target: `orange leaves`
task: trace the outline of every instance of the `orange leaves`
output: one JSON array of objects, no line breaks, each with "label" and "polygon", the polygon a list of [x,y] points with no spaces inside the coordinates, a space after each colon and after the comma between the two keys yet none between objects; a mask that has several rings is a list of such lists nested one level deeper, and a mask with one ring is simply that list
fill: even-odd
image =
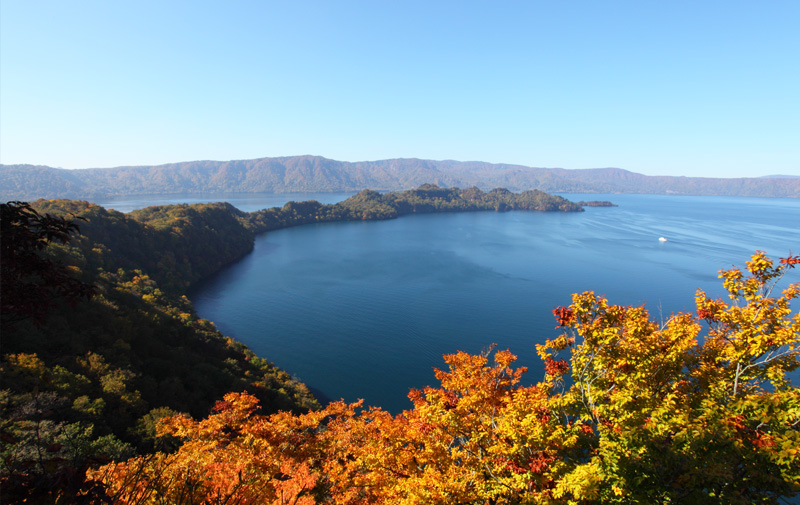
[{"label": "orange leaves", "polygon": [[712,310],[708,308],[702,307],[697,309],[697,314],[698,318],[707,320],[710,322],[716,321],[716,313]]},{"label": "orange leaves", "polygon": [[780,261],[781,264],[787,265],[787,267],[792,268],[797,264],[800,264],[800,256],[791,256],[791,255],[786,258],[781,258]]},{"label": "orange leaves", "polygon": [[291,461],[285,461],[281,463],[280,474],[273,479],[275,497],[270,503],[270,505],[313,505],[317,502],[314,498],[311,492],[318,483],[320,476],[311,472],[307,463],[303,463],[299,464]]},{"label": "orange leaves", "polygon": [[752,439],[751,441],[754,447],[754,450],[758,450],[763,449],[771,450],[777,446],[777,444],[772,436],[766,433],[758,432]]},{"label": "orange leaves", "polygon": [[[504,368],[506,374],[511,375],[514,373],[507,368],[518,358],[508,350],[500,351],[495,352],[494,356],[494,360],[498,368]],[[523,370],[517,373],[520,374],[525,372]]]},{"label": "orange leaves", "polygon": [[718,322],[719,314],[728,308],[727,304],[720,300],[711,300],[703,290],[698,290],[695,296],[695,300],[697,308],[697,318],[706,320],[709,323],[713,323]]},{"label": "orange leaves", "polygon": [[101,468],[92,477],[104,483],[118,503],[148,503],[160,500],[171,503],[242,503],[307,504],[316,503],[315,491],[320,479],[320,452],[324,445],[316,432],[327,415],[352,415],[354,406],[335,403],[324,411],[298,416],[282,413],[267,417],[255,415],[259,403],[254,397],[245,393],[231,393],[215,405],[215,413],[200,422],[182,416],[164,419],[158,433],[181,437],[185,442],[174,455],[158,455],[148,458],[136,458],[125,463]]},{"label": "orange leaves", "polygon": [[562,306],[552,310],[553,314],[559,324],[558,327],[562,327],[570,325],[571,323],[575,321],[575,315],[571,309],[567,307]]},{"label": "orange leaves", "polygon": [[221,400],[223,401],[217,401],[211,411],[222,412],[233,409],[233,403],[226,400]]},{"label": "orange leaves", "polygon": [[515,370],[509,367],[517,357],[508,351],[497,351],[494,356],[495,366],[488,366],[488,357],[481,355],[472,355],[462,352],[444,356],[445,362],[450,366],[450,371],[435,370],[436,377],[442,384],[442,390],[426,390],[427,401],[445,410],[450,410],[459,402],[463,402],[465,408],[495,408],[500,405],[502,398],[512,386],[518,383],[522,374],[527,370],[524,366]]},{"label": "orange leaves", "polygon": [[371,410],[356,418],[329,423],[328,432],[333,445],[347,457],[338,457],[328,474],[333,489],[332,496],[343,496],[355,489],[371,497],[371,502],[404,503],[480,503],[530,492],[535,486],[531,478],[531,464],[539,471],[544,472],[550,460],[542,456],[532,457],[543,449],[537,441],[544,440],[551,431],[548,424],[556,422],[549,409],[547,395],[536,387],[522,387],[518,384],[523,369],[510,369],[515,358],[510,352],[502,351],[495,354],[494,365],[490,366],[488,357],[459,353],[444,357],[450,369],[436,372],[443,387],[411,391],[414,408],[394,417],[380,410]]},{"label": "orange leaves", "polygon": [[415,389],[411,388],[407,396],[412,402],[416,408],[420,407],[427,404],[427,402],[424,391],[419,389]]}]

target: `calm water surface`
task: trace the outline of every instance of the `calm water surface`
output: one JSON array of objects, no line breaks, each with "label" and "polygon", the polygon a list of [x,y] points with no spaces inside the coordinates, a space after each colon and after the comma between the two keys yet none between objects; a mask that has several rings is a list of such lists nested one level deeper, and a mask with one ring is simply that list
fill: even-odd
[{"label": "calm water surface", "polygon": [[432,367],[443,367],[442,354],[461,350],[477,354],[493,343],[520,356],[518,363],[529,367],[528,382],[539,381],[544,373],[533,346],[557,335],[551,310],[570,301],[570,294],[591,289],[618,304],[646,304],[655,318],[666,318],[672,311],[693,310],[694,291],[699,287],[714,295],[723,294],[716,270],[742,265],[757,248],[777,257],[800,252],[800,200],[636,195],[564,195],[571,199],[610,199],[621,206],[614,208],[589,208],[583,213],[490,212],[409,216],[390,221],[334,223],[296,227],[258,236],[253,253],[200,286],[191,296],[199,315],[215,322],[222,332],[244,342],[259,354],[292,373],[329,399],[358,399],[396,412],[412,406],[406,397],[409,388],[436,384]]}]

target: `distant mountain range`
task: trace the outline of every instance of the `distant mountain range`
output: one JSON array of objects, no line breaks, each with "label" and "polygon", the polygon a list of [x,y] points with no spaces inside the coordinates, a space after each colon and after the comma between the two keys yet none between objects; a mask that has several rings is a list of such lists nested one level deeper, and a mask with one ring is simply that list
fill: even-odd
[{"label": "distant mountain range", "polygon": [[466,188],[474,186],[484,190],[501,187],[516,191],[535,189],[551,193],[623,193],[781,197],[800,197],[800,176],[774,176],[754,178],[715,178],[648,176],[616,168],[581,169],[577,170],[538,168],[518,165],[413,159],[397,159],[350,163],[313,156],[294,156],[231,161],[195,161],[162,165],[71,170],[31,165],[0,165],[0,197],[3,201],[45,198],[93,199],[113,196],[188,193],[209,193],[355,192],[366,189],[399,191],[417,187],[427,183],[441,186]]}]

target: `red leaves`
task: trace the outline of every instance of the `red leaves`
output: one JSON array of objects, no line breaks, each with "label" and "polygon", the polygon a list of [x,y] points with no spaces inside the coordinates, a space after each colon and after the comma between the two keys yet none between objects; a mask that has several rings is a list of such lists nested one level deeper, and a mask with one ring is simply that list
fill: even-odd
[{"label": "red leaves", "polygon": [[568,325],[575,321],[575,314],[569,307],[561,306],[553,309],[553,314],[559,324],[558,328],[559,327],[563,327]]},{"label": "red leaves", "polygon": [[458,397],[455,392],[451,391],[443,391],[443,398],[445,401],[445,409],[448,410],[454,409],[457,405],[458,401]]},{"label": "red leaves", "polygon": [[569,367],[569,363],[565,360],[554,360],[550,359],[545,361],[545,371],[547,375],[554,376],[560,376],[564,374],[568,371]]},{"label": "red leaves", "polygon": [[765,448],[773,448],[777,446],[777,445],[773,437],[769,433],[758,432],[754,438],[753,436],[752,442],[755,447],[760,449]]},{"label": "red leaves", "polygon": [[221,400],[222,401],[217,401],[213,407],[213,411],[220,412],[224,412],[233,409],[233,403],[229,401]]},{"label": "red leaves", "polygon": [[700,307],[697,311],[698,318],[708,320],[706,321],[712,322],[716,321],[717,317],[714,311],[704,307]]},{"label": "red leaves", "polygon": [[510,471],[516,474],[521,474],[526,473],[526,469],[514,461],[506,457],[499,457],[495,458],[494,462],[502,468],[503,470]]},{"label": "red leaves", "polygon": [[418,426],[419,431],[424,435],[428,435],[436,431],[437,427],[437,426],[431,423],[425,422],[420,422]]},{"label": "red leaves", "polygon": [[514,460],[506,457],[499,457],[495,459],[495,463],[505,470],[519,475],[528,473],[543,474],[548,468],[555,458],[547,455],[542,451],[528,458],[521,464]]},{"label": "red leaves", "polygon": [[727,424],[732,428],[738,431],[745,430],[745,418],[742,414],[731,416],[726,419]]},{"label": "red leaves", "polygon": [[800,256],[791,256],[791,255],[786,258],[781,258],[779,263],[787,265],[787,267],[792,268],[796,265],[800,263]]},{"label": "red leaves", "polygon": [[726,422],[730,428],[736,431],[742,443],[751,445],[754,450],[775,448],[777,444],[773,435],[767,432],[763,431],[758,427],[754,428],[747,426],[747,418],[742,414],[727,417]]},{"label": "red leaves", "polygon": [[417,389],[410,389],[410,390],[407,396],[410,400],[414,403],[415,407],[427,404],[427,399],[423,390]]},{"label": "red leaves", "polygon": [[547,408],[541,407],[535,410],[535,411],[539,418],[540,422],[544,425],[550,422],[552,417],[550,412]]},{"label": "red leaves", "polygon": [[528,460],[528,466],[531,472],[537,474],[542,474],[547,469],[550,464],[554,459],[552,456],[548,456],[541,452]]}]

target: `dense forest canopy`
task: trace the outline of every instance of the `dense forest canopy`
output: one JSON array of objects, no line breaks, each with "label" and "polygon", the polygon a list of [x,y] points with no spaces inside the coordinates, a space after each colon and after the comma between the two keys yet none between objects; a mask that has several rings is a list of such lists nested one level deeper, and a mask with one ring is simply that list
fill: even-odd
[{"label": "dense forest canopy", "polygon": [[517,165],[413,159],[399,159],[350,163],[312,155],[229,161],[196,161],[153,166],[103,168],[68,170],[33,165],[0,165],[0,199],[27,200],[41,198],[61,198],[88,199],[125,195],[196,193],[275,193],[298,192],[349,192],[369,188],[381,190],[402,191],[431,181],[442,186],[479,187],[484,191],[497,187],[505,187],[517,191],[536,189],[552,193],[627,193],[780,197],[800,197],[800,177],[719,179],[691,177],[648,176],[616,168],[605,168],[578,170],[536,168]]}]

